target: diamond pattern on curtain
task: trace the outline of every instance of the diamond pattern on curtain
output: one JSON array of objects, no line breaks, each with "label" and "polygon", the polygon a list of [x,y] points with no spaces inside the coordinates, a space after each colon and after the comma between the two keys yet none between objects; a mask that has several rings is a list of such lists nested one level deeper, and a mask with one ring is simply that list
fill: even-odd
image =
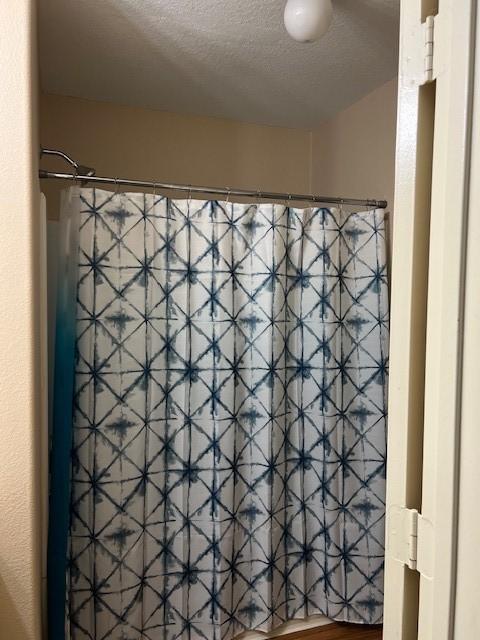
[{"label": "diamond pattern on curtain", "polygon": [[143,194],[116,194],[95,189],[78,189],[68,214],[79,220],[77,325],[68,590],[70,636],[75,640],[115,638],[126,640],[229,639],[246,629],[269,630],[285,621],[320,613],[337,620],[364,623],[381,622],[383,589],[388,319],[384,213],[380,210],[351,215],[328,209],[295,209],[276,204],[250,205],[212,201],[174,200]]}]

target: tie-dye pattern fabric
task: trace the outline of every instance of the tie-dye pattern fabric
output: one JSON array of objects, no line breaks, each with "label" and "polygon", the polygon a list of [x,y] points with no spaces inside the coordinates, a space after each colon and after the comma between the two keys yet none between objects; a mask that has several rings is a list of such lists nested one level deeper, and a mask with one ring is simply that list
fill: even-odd
[{"label": "tie-dye pattern fabric", "polygon": [[327,209],[296,209],[277,204],[246,205],[213,201],[174,200],[142,194],[120,194],[77,187],[69,214],[79,222],[78,284],[68,603],[70,633],[72,640],[228,640],[246,629],[269,630],[287,620],[321,613],[333,619],[363,623],[381,622],[383,582],[388,321],[384,212],[380,210],[349,214]]}]

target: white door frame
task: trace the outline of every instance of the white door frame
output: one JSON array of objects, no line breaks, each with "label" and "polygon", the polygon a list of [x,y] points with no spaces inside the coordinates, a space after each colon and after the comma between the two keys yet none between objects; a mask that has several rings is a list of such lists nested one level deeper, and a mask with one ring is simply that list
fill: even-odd
[{"label": "white door frame", "polygon": [[[470,132],[475,0],[439,0],[438,9],[432,0],[402,0],[399,103],[392,290],[392,313],[387,501],[387,531],[384,640],[449,640],[453,638],[456,526],[457,504],[464,290],[465,237],[469,175]],[[425,43],[425,17],[436,13],[433,28],[433,57]],[[415,520],[418,530],[409,529],[410,538],[404,537],[405,530],[412,521],[412,510],[417,510],[421,513]]]},{"label": "white door frame", "polygon": [[[458,527],[457,556],[455,591],[454,639],[480,638],[480,582],[478,578],[478,550],[480,546],[480,514],[477,507],[480,487],[480,466],[478,458],[479,440],[479,417],[478,400],[480,392],[479,358],[480,354],[480,214],[480,143],[480,48],[477,46],[474,76],[474,95],[472,125],[472,148],[470,169],[469,212],[466,239],[465,307],[464,320],[461,429],[460,435]],[[477,33],[480,33],[480,10],[477,14]]]},{"label": "white door frame", "polygon": [[[424,53],[420,43],[422,18],[429,11],[421,0],[401,0],[400,52],[396,155],[395,213],[393,233],[389,404],[388,462],[387,467],[387,522],[386,541],[384,635],[385,640],[414,640],[417,636],[418,596],[418,576],[399,559],[398,539],[403,533],[402,511],[406,508],[421,510],[421,485],[426,310],[428,271],[428,256],[434,104],[434,94],[430,88],[423,86],[424,76],[419,71],[418,57]],[[409,556],[409,549],[405,548],[405,557]]]},{"label": "white door frame", "polygon": [[473,26],[475,0],[440,0],[436,29],[438,37],[434,55],[434,65],[436,81],[436,98],[432,185],[425,383],[424,445],[421,519],[418,534],[418,567],[420,571],[419,640],[450,640],[453,636],[453,627],[457,524],[458,465],[461,401],[466,227],[468,216],[469,159],[471,144],[471,101],[474,33]]}]

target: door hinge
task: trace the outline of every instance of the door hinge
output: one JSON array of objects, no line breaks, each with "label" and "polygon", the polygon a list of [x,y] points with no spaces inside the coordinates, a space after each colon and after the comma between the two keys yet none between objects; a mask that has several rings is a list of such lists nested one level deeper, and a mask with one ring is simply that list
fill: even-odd
[{"label": "door hinge", "polygon": [[388,551],[394,559],[404,564],[411,569],[416,569],[417,557],[418,510],[399,507],[392,507],[390,511],[388,526],[389,526]]},{"label": "door hinge", "polygon": [[403,70],[402,74],[404,81],[411,85],[419,86],[427,84],[431,82],[435,79],[435,45],[436,25],[438,17],[431,15],[426,18],[424,22],[420,22],[409,30],[404,34],[404,41],[405,55],[403,58]]},{"label": "door hinge", "polygon": [[434,47],[435,25],[435,16],[428,16],[423,24],[424,38],[424,72],[425,84],[434,80]]},{"label": "door hinge", "polygon": [[433,563],[433,528],[430,522],[421,515],[417,510],[404,507],[392,507],[389,513],[387,551],[394,559],[406,565],[409,569],[417,571],[427,578],[431,578],[433,573],[432,569]]}]

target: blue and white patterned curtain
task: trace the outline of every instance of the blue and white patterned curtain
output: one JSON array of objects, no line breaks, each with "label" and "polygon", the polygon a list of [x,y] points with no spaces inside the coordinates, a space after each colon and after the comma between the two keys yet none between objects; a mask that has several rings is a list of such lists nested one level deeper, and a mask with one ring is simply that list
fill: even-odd
[{"label": "blue and white patterned curtain", "polygon": [[321,614],[336,620],[360,623],[381,622],[383,589],[388,317],[384,212],[380,210],[346,214],[335,210],[287,208],[279,204],[252,205],[212,201],[174,200],[143,194],[121,194],[74,187],[63,211],[70,234],[77,232],[76,271],[76,347],[67,592],[69,631],[71,639],[227,640],[247,629],[269,630],[287,620]]}]

